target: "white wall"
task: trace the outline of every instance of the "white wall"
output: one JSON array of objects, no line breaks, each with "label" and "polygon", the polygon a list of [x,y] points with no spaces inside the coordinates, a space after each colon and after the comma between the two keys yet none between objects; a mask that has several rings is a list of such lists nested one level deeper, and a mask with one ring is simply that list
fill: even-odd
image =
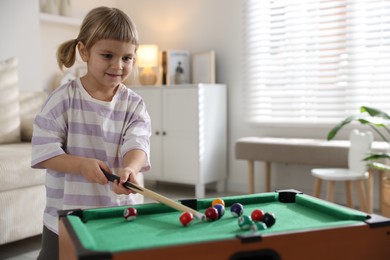
[{"label": "white wall", "polygon": [[0,0],[0,33],[1,37],[0,44],[0,61],[15,56],[18,58],[19,66],[19,84],[21,90],[38,90],[42,89],[41,80],[41,66],[41,50],[40,41],[39,20],[35,18],[38,16],[39,9],[38,0]]},{"label": "white wall", "polygon": [[[325,127],[300,128],[296,127],[256,127],[247,125],[242,121],[243,101],[242,97],[244,90],[242,84],[241,69],[243,65],[241,39],[243,35],[241,27],[242,15],[241,5],[246,0],[161,0],[84,0],[82,1],[72,1],[74,16],[83,17],[91,8],[101,5],[116,6],[122,9],[130,15],[137,25],[142,43],[157,43],[161,49],[184,49],[195,52],[213,49],[216,51],[217,73],[217,81],[228,85],[229,160],[228,189],[234,191],[244,193],[248,190],[246,162],[236,160],[234,154],[234,146],[237,139],[244,136],[305,137],[310,138],[324,138],[331,126]],[[37,6],[37,0],[2,0],[0,5],[1,33],[11,35],[7,40],[6,48],[1,40],[0,58],[10,53],[20,53],[28,66],[22,69],[22,81],[31,82],[31,77],[25,75],[32,74],[37,77],[35,81],[39,82],[40,75],[45,88],[50,81],[53,74],[59,72],[55,59],[55,52],[58,46],[63,40],[76,38],[78,31],[77,27],[62,28],[51,25],[42,24],[41,29],[42,46],[37,31],[39,21]],[[288,165],[273,165],[272,184],[272,189],[295,188],[311,194],[313,182],[310,172],[310,166]],[[262,163],[258,161],[255,165],[256,173],[256,192],[264,191]],[[33,33],[13,29],[22,27],[34,25]],[[39,63],[39,56],[43,62],[41,74]],[[343,203],[344,198],[340,192],[339,199]],[[339,137],[347,139],[347,132]],[[14,23],[11,29],[4,25]],[[343,191],[343,186],[337,187],[339,192]],[[22,15],[23,19],[19,19],[15,13]],[[30,35],[18,42],[26,34]]]},{"label": "white wall", "polygon": [[[75,65],[70,69],[64,68],[62,72],[57,65],[56,56],[57,49],[61,43],[71,39],[74,39],[78,36],[80,25],[72,25],[41,21],[40,24],[40,32],[41,38],[40,38],[42,53],[42,68],[44,72],[42,76],[42,82],[45,89],[49,89],[58,85],[56,82],[60,79],[69,71],[74,74],[77,73],[77,69],[84,66],[80,58],[78,58]],[[112,7],[116,6],[116,0],[91,0],[75,1],[71,1],[72,11],[72,17],[80,18],[79,19],[80,24],[85,15],[93,8],[99,6],[104,5]]]}]

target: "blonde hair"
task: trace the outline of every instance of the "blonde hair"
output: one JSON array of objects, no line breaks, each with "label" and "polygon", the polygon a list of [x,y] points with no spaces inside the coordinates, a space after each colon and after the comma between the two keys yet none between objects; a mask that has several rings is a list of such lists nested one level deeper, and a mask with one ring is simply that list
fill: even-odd
[{"label": "blonde hair", "polygon": [[133,43],[138,49],[139,41],[138,35],[134,22],[124,12],[116,8],[102,7],[97,8],[93,9],[87,14],[82,23],[78,37],[75,39],[64,42],[59,47],[57,51],[57,63],[62,71],[64,65],[67,68],[71,67],[75,62],[76,56],[76,47],[78,42],[81,41],[85,46],[88,51],[97,41],[104,39],[109,39]]}]

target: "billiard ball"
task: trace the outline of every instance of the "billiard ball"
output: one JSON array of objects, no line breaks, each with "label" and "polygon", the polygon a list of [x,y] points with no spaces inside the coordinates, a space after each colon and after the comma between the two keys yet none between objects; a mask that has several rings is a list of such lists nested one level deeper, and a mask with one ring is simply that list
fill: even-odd
[{"label": "billiard ball", "polygon": [[256,209],[252,211],[251,216],[252,220],[256,222],[261,221],[264,214],[264,211],[259,209]]},{"label": "billiard ball", "polygon": [[223,205],[219,204],[215,204],[213,207],[217,209],[219,217],[217,218],[220,218],[224,215],[225,211],[225,207]]},{"label": "billiard ball", "polygon": [[126,208],[123,213],[124,218],[128,221],[132,221],[136,218],[138,214],[136,209],[131,207],[127,208]]},{"label": "billiard ball", "polygon": [[192,213],[190,212],[183,212],[180,217],[180,221],[183,226],[187,226],[194,218]]},{"label": "billiard ball", "polygon": [[218,198],[216,199],[214,199],[212,203],[212,206],[216,206],[214,205],[219,204],[225,206],[225,203],[222,199]]},{"label": "billiard ball", "polygon": [[254,223],[249,216],[245,215],[243,215],[238,218],[238,225],[241,229],[245,230],[249,230]]},{"label": "billiard ball", "polygon": [[234,203],[230,208],[230,210],[232,214],[234,217],[238,217],[242,215],[243,215],[244,209],[243,205],[239,203]]},{"label": "billiard ball", "polygon": [[217,209],[213,207],[210,207],[206,209],[205,213],[207,220],[212,221],[214,221],[218,219],[219,217],[218,211]]},{"label": "billiard ball", "polygon": [[256,232],[258,231],[267,229],[267,225],[263,222],[259,221],[260,222],[254,222],[254,223],[251,227],[251,231]]},{"label": "billiard ball", "polygon": [[268,212],[263,215],[265,216],[263,216],[261,221],[265,223],[268,226],[266,227],[270,227],[274,225],[276,221],[276,218],[274,213],[270,213]]}]

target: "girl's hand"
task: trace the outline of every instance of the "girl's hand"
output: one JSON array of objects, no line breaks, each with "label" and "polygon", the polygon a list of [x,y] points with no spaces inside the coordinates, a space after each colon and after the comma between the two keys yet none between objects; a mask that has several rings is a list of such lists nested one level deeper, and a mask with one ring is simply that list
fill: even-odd
[{"label": "girl's hand", "polygon": [[86,158],[81,164],[80,169],[81,175],[85,177],[88,180],[93,183],[98,183],[102,185],[104,185],[108,183],[108,181],[104,174],[103,175],[102,169],[106,171],[111,173],[111,171],[107,165],[102,161],[95,159]]},{"label": "girl's hand", "polygon": [[129,181],[134,184],[139,185],[139,184],[136,178],[138,172],[133,169],[134,168],[127,167],[122,169],[121,169],[119,173],[120,173],[120,182],[116,181],[117,180],[114,181],[113,190],[116,194],[124,194],[128,195],[132,193],[137,193],[134,191],[126,188],[122,185],[127,181]]}]

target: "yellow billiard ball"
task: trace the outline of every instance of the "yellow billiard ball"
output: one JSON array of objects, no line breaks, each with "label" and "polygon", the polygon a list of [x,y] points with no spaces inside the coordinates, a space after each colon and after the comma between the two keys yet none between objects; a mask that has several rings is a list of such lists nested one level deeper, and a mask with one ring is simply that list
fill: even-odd
[{"label": "yellow billiard ball", "polygon": [[222,199],[218,198],[216,199],[214,199],[212,203],[212,207],[213,207],[218,204],[223,205],[221,206],[225,206],[225,203]]}]

